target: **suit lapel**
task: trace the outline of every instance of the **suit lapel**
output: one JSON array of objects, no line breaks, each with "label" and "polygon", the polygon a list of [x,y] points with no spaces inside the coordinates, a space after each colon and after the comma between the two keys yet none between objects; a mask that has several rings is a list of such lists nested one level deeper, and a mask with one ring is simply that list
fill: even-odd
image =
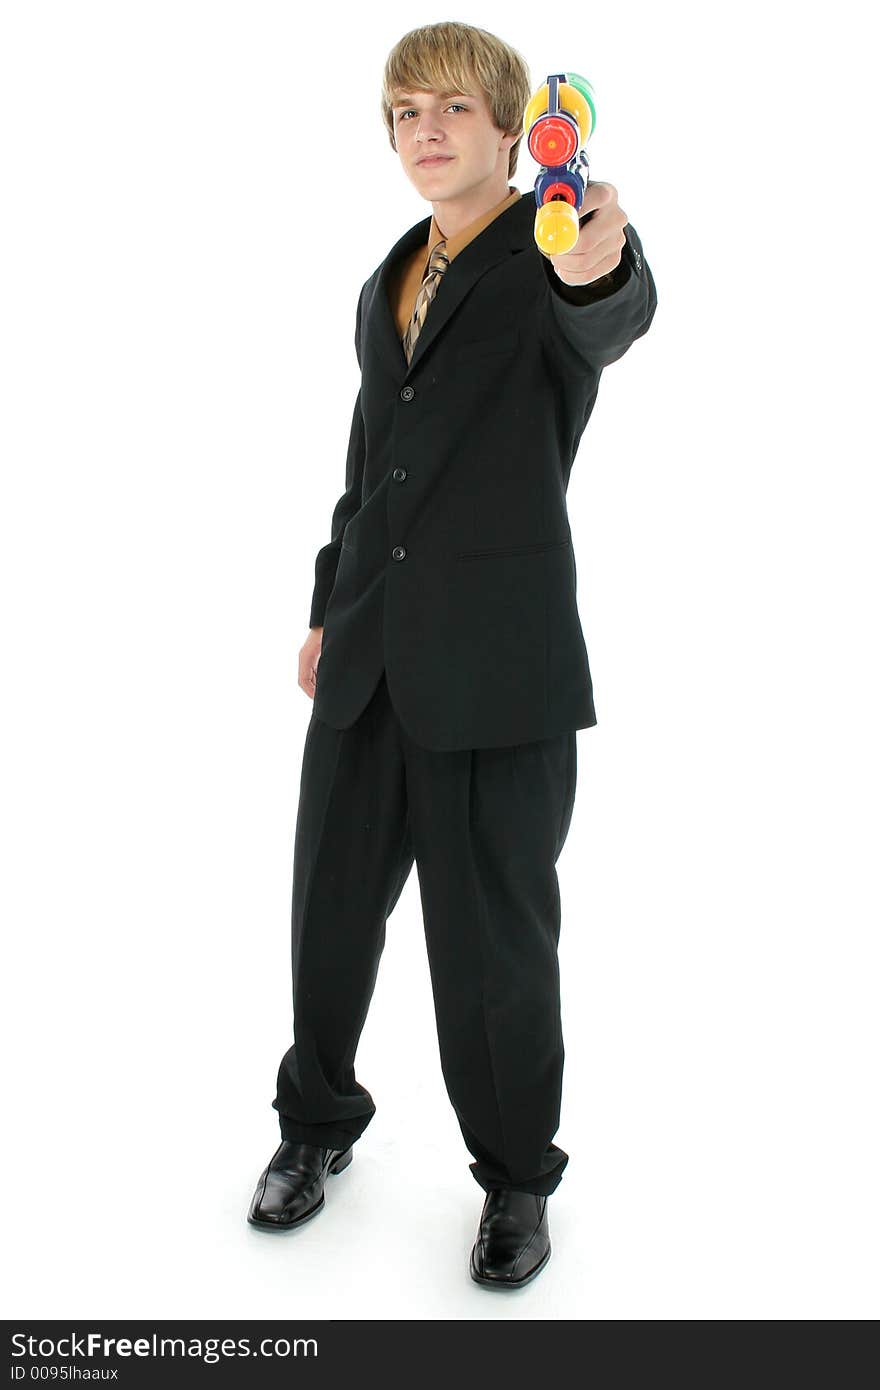
[{"label": "suit lapel", "polygon": [[389,287],[394,271],[400,262],[414,253],[417,246],[426,244],[431,223],[430,216],[406,232],[393,247],[379,268],[378,278],[372,302],[370,329],[388,366],[396,377],[401,377],[407,372],[407,363],[390,304]]},{"label": "suit lapel", "polygon": [[400,238],[380,267],[372,308],[372,334],[390,370],[401,382],[416,368],[424,354],[441,333],[462,301],[484,273],[512,253],[524,250],[533,234],[535,203],[532,197],[522,196],[492,222],[454,258],[444,275],[416,343],[411,362],[408,367],[392,310],[388,292],[393,270],[419,246],[426,246],[431,222],[430,216],[414,226]]}]

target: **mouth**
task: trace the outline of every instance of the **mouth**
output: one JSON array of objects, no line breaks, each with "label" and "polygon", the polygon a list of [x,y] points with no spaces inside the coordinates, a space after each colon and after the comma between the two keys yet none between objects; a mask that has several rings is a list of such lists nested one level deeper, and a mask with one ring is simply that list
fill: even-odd
[{"label": "mouth", "polygon": [[427,167],[438,166],[451,161],[452,156],[426,156],[417,161],[418,167]]}]

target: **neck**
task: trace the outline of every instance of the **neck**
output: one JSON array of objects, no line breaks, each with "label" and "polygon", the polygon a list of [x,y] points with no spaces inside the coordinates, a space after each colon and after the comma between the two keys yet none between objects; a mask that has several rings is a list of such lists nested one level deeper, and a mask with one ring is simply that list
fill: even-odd
[{"label": "neck", "polygon": [[432,203],[432,207],[435,225],[445,240],[455,236],[476,219],[493,208],[509,194],[510,187],[506,170],[500,176],[496,176],[461,195]]}]

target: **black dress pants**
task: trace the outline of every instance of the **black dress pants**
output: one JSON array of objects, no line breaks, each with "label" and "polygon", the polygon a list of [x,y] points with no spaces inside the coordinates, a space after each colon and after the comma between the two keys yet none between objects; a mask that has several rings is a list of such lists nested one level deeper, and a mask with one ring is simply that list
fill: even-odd
[{"label": "black dress pants", "polygon": [[355,1054],[375,985],[388,919],[416,861],[443,1077],[473,1164],[470,1172],[486,1191],[503,1186],[547,1196],[558,1186],[569,1156],[552,1142],[560,1120],[563,1059],[558,958],[561,906],[555,865],[568,833],[574,802],[577,769],[576,730],[517,746],[456,751],[432,751],[412,742],[397,718],[383,674],[367,708],[349,729],[338,730],[312,716],[305,739],[295,842],[292,925],[294,1042],[280,1063],[274,1107],[279,1113],[282,1138],[342,1148],[359,1138],[376,1111],[371,1094],[355,1077]]}]

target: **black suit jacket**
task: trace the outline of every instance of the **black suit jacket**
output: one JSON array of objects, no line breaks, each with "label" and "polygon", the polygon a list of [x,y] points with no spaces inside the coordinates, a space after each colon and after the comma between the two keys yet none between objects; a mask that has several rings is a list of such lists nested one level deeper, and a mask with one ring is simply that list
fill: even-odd
[{"label": "black suit jacket", "polygon": [[317,717],[340,730],[351,725],[368,703],[384,668],[393,705],[411,738],[435,751],[500,746],[535,740],[596,723],[590,668],[576,601],[576,566],[565,499],[572,462],[596,399],[601,372],[649,328],[656,306],[656,289],[635,228],[627,224],[621,263],[603,297],[564,286],[534,241],[535,200],[526,194],[496,218],[454,258],[439,286],[408,367],[387,295],[390,270],[429,237],[430,216],[406,232],[360,290],[354,345],[361,371],[347,454],[345,488],[333,512],[330,541],[318,553],[309,626],[325,626],[313,709]]}]

